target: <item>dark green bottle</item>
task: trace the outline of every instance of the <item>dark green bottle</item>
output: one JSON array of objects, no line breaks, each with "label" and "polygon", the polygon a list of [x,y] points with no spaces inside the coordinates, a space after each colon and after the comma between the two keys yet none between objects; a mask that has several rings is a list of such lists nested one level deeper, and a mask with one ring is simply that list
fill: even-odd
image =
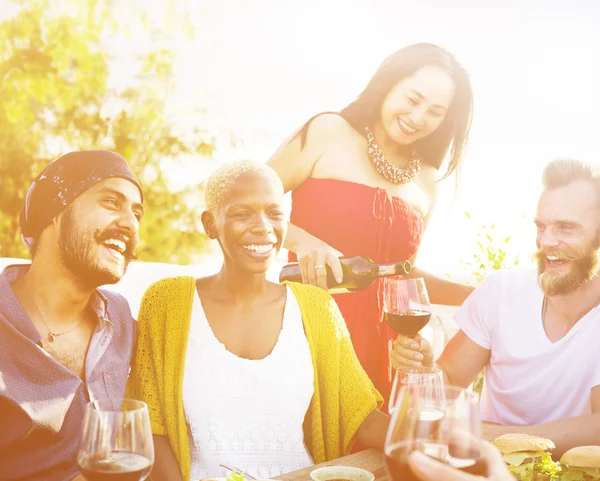
[{"label": "dark green bottle", "polygon": [[[327,276],[327,283],[329,292],[335,293],[348,292],[365,289],[373,285],[376,280],[381,277],[401,275],[406,275],[410,273],[411,265],[409,261],[401,261],[389,264],[376,264],[370,259],[364,256],[346,256],[339,259],[342,267],[343,278],[341,283],[337,283],[333,275],[330,267],[326,264]],[[279,277],[280,281],[302,282],[301,269],[298,262],[286,264],[282,269]]]}]

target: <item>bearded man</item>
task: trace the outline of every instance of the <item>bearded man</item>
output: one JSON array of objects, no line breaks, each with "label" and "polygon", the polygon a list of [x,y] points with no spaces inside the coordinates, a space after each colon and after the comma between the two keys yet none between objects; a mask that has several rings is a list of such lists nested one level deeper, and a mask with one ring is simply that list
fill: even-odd
[{"label": "bearded man", "polygon": [[[600,294],[599,260],[600,238],[600,173],[590,165],[572,160],[559,160],[548,163],[543,174],[543,191],[539,200],[535,222],[537,229],[537,268],[497,271],[486,277],[454,316],[461,330],[450,340],[436,364],[443,372],[446,383],[468,387],[481,370],[486,369],[481,401],[481,417],[485,421],[484,436],[492,440],[503,433],[525,433],[551,439],[557,445],[554,454],[559,456],[572,447],[584,445],[600,445]],[[401,337],[396,340],[391,356],[394,367],[434,365],[431,348],[425,340]]]},{"label": "bearded man", "polygon": [[9,266],[0,275],[0,398],[12,408],[0,411],[0,479],[60,481],[79,479],[75,456],[78,447],[85,405],[91,400],[108,399],[117,402],[124,394],[136,330],[127,301],[119,295],[97,288],[102,285],[116,283],[124,274],[138,242],[139,223],[143,215],[142,188],[122,157],[110,151],[79,151],[66,154],[48,165],[29,188],[21,217],[22,239],[32,254],[32,264]]}]

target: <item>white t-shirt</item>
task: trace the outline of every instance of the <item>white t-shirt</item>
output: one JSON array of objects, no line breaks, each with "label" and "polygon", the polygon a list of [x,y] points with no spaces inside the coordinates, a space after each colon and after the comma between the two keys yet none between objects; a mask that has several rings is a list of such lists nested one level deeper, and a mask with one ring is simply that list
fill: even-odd
[{"label": "white t-shirt", "polygon": [[554,344],[548,339],[542,324],[542,311],[543,293],[538,285],[536,269],[519,269],[507,271],[498,271],[489,275],[467,300],[456,314],[456,321],[464,333],[477,344],[491,351],[491,360],[485,371],[485,380],[481,401],[481,420],[504,424],[521,425],[533,425],[591,413],[591,389],[600,384],[600,306],[596,306],[580,319],[566,335]]}]

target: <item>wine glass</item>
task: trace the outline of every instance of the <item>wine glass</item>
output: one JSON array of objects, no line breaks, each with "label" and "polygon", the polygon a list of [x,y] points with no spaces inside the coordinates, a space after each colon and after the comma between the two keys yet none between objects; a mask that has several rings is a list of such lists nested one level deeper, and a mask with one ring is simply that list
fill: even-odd
[{"label": "wine glass", "polygon": [[414,337],[428,322],[431,316],[431,308],[426,287],[423,278],[416,278],[406,279],[395,277],[388,277],[384,279],[384,313],[387,324],[397,332],[408,337]]},{"label": "wine glass", "polygon": [[388,411],[391,415],[393,412],[397,395],[402,386],[408,384],[419,384],[432,397],[436,397],[441,401],[444,395],[443,388],[444,384],[443,379],[443,372],[439,368],[422,366],[420,367],[402,367],[397,369],[395,375],[390,395]]},{"label": "wine glass", "polygon": [[152,435],[147,406],[145,402],[129,399],[123,399],[116,406],[111,400],[101,400],[88,403],[85,413],[81,440],[77,456],[77,461],[82,475],[89,481],[107,481],[111,480],[130,481],[142,481],[147,478],[150,473],[154,460],[154,451]]},{"label": "wine glass", "polygon": [[408,465],[408,457],[412,451],[419,451],[457,469],[476,475],[487,476],[487,463],[481,455],[481,423],[479,417],[478,395],[461,388],[447,385],[443,387],[443,397],[431,395],[422,384],[412,383],[401,385],[388,431],[385,446],[386,469],[392,481],[419,481]]},{"label": "wine glass", "polygon": [[[414,338],[429,321],[431,317],[431,308],[427,291],[423,278],[413,278],[407,279],[396,277],[386,277],[384,281],[383,289],[384,295],[384,316],[388,325],[398,333],[408,337]],[[395,394],[399,381],[399,373],[396,371],[389,403],[389,412],[392,412],[395,400]],[[427,375],[435,375],[426,368],[413,368]],[[441,385],[441,371],[439,373]]]}]

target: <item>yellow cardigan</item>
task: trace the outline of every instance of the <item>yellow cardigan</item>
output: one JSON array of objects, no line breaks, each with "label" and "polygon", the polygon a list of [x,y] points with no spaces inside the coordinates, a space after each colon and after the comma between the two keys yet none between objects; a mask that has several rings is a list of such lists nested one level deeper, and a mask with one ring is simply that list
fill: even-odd
[{"label": "yellow cardigan", "polygon": [[[362,368],[355,354],[344,320],[333,298],[320,288],[293,283],[289,283],[300,305],[305,332],[310,348],[314,371],[314,393],[303,424],[305,443],[315,464],[349,454],[358,429],[371,412],[382,405],[383,400]],[[153,284],[144,294],[138,320],[138,344],[127,387],[127,397],[144,400],[148,405],[153,434],[167,436],[181,470],[183,481],[189,481],[191,460],[182,395],[184,367],[193,299],[195,295],[195,278],[188,276],[165,279]]]}]

